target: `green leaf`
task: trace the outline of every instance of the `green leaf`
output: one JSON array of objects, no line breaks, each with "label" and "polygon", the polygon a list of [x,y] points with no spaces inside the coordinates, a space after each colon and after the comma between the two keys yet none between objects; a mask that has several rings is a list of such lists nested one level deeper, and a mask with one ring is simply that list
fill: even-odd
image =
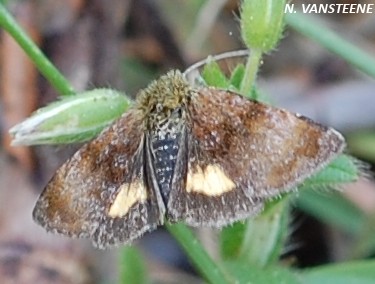
[{"label": "green leaf", "polygon": [[240,261],[224,261],[225,269],[229,271],[233,278],[233,283],[243,283],[266,284],[302,284],[302,283],[295,274],[291,271],[287,269],[283,268],[279,266],[273,266],[266,268],[260,268],[256,266],[252,266]]},{"label": "green leaf", "polygon": [[125,246],[121,249],[120,256],[120,284],[134,283],[135,284],[142,284],[149,283],[147,271],[144,260],[142,256],[137,248],[133,246]]},{"label": "green leaf", "polygon": [[318,187],[322,188],[323,187],[334,186],[341,183],[349,183],[358,180],[360,173],[358,166],[360,163],[352,157],[343,154],[339,156],[334,160],[326,167],[324,169],[305,181],[301,189],[305,188]]},{"label": "green leaf", "polygon": [[109,89],[94,89],[96,90],[87,91],[81,94],[64,98],[45,107],[38,110],[30,117],[21,123],[15,126],[9,131],[15,140],[11,142],[15,145],[57,144],[77,142],[82,142],[90,139],[96,136],[103,128],[111,123],[120,116],[130,106],[130,101],[122,94],[116,91]]},{"label": "green leaf", "polygon": [[351,251],[351,257],[355,259],[366,257],[368,257],[374,254],[375,250],[375,215],[373,214],[372,214],[366,218],[364,222],[362,230],[358,237],[354,246]]},{"label": "green leaf", "polygon": [[360,172],[357,165],[359,163],[353,158],[346,155],[340,155],[325,168],[314,176],[306,180],[299,188],[299,195],[296,203],[299,208],[315,217],[324,221],[325,222],[341,228],[348,232],[358,234],[363,227],[365,221],[365,217],[361,210],[352,203],[343,197],[337,192],[329,193],[317,192],[316,189],[326,189],[330,187],[336,187],[341,184],[356,181],[360,175]]},{"label": "green leaf", "polygon": [[204,79],[207,85],[219,88],[227,89],[230,85],[229,81],[221,70],[220,67],[216,61],[211,61],[204,65],[202,72],[202,76]]},{"label": "green leaf", "polygon": [[365,215],[361,210],[348,200],[343,197],[339,192],[335,192],[323,194],[322,192],[318,192],[313,190],[308,189],[306,190],[301,190],[296,201],[297,207],[324,222],[340,228],[350,233],[357,234],[362,230],[365,220]]},{"label": "green leaf", "polygon": [[245,72],[245,66],[242,64],[238,64],[235,68],[231,73],[230,80],[230,85],[234,87],[237,91],[240,89],[242,80]]},{"label": "green leaf", "polygon": [[342,263],[343,264],[328,265],[305,270],[300,275],[304,283],[309,284],[370,284],[374,283],[375,277],[375,261],[371,260],[372,261],[361,261]]}]

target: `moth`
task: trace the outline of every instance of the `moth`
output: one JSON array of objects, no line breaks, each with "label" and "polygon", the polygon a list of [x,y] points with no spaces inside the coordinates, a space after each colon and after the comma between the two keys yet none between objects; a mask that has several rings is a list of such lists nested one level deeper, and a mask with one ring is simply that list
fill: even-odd
[{"label": "moth", "polygon": [[113,245],[129,243],[167,221],[172,222],[183,222],[192,226],[221,227],[257,214],[261,211],[265,200],[278,196],[293,189],[305,179],[320,170],[344,149],[345,141],[341,134],[331,128],[323,126],[305,117],[246,98],[232,91],[201,86],[193,87],[179,71],[171,71],[138,93],[133,106],[94,140],[85,145],[57,170],[37,201],[33,214],[34,220],[48,230],[69,236],[90,238],[95,246],[103,248]]}]

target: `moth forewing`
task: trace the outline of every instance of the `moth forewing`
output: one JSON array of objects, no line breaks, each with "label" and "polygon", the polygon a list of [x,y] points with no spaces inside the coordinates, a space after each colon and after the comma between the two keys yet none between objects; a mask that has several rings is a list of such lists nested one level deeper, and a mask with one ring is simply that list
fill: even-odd
[{"label": "moth forewing", "polygon": [[56,172],[39,198],[33,212],[34,220],[50,231],[74,237],[87,237],[91,238],[95,246],[102,248],[121,243],[127,243],[139,237],[145,232],[153,229],[160,224],[158,203],[155,195],[147,185],[144,162],[144,143],[143,122],[138,113],[130,110],[112,125],[106,129],[94,140],[86,144]]},{"label": "moth forewing", "polygon": [[[205,118],[198,118],[192,108],[198,108],[201,106],[193,104],[200,103],[194,101],[198,93],[194,93],[188,105],[187,103],[186,139],[183,141],[184,145],[180,147],[177,161],[172,190],[169,198],[168,209],[169,218],[174,221],[182,221],[193,226],[203,226],[220,227],[256,214],[260,211],[263,206],[262,201],[257,198],[247,197],[243,187],[239,186],[232,178],[226,174],[220,164],[217,163],[217,159],[206,150],[203,145],[212,144],[208,136],[204,136],[204,127]],[[197,133],[201,133],[203,136],[194,135],[194,128]],[[200,140],[201,136],[205,138]]]}]

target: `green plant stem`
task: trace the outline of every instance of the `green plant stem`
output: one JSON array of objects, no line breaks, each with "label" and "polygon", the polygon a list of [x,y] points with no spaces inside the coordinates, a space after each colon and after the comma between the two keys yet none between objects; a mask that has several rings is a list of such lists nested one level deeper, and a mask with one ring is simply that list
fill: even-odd
[{"label": "green plant stem", "polygon": [[320,24],[310,16],[304,15],[300,13],[288,13],[285,18],[287,23],[294,29],[317,42],[330,51],[338,55],[348,62],[367,74],[375,78],[375,58],[371,56],[353,44],[342,38],[332,31],[330,31],[327,27]]},{"label": "green plant stem", "polygon": [[240,90],[241,94],[245,95],[246,96],[250,96],[252,88],[256,79],[257,74],[261,60],[262,56],[262,50],[258,49],[251,49],[250,52],[246,65],[245,69],[245,73],[242,81]]},{"label": "green plant stem", "polygon": [[217,265],[206,252],[202,245],[199,242],[190,230],[185,225],[180,223],[174,224],[166,223],[166,227],[169,231],[179,243],[182,247],[195,266],[201,273],[210,283],[221,284],[225,284],[232,283],[228,280],[228,276]]},{"label": "green plant stem", "polygon": [[67,95],[71,95],[75,93],[73,88],[70,84],[65,78],[55,67],[40,50],[30,38],[23,30],[4,6],[0,2],[0,25],[12,36],[38,68],[39,70],[47,79],[61,95],[65,96]]},{"label": "green plant stem", "polygon": [[248,219],[240,252],[238,256],[247,263],[260,267],[265,267],[275,263],[279,258],[283,250],[288,233],[289,217],[290,213],[288,209],[289,207],[289,199],[287,195],[282,198],[282,199],[269,202],[266,209],[262,213],[262,214],[253,219],[252,218]]}]

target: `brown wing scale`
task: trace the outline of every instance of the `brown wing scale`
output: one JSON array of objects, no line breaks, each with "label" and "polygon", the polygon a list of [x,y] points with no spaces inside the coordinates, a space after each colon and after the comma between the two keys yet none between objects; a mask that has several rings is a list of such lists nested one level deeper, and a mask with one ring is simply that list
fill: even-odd
[{"label": "brown wing scale", "polygon": [[345,145],[343,137],[333,129],[325,127],[302,116],[247,99],[233,92],[204,88],[193,95],[187,107],[188,115],[186,147],[184,162],[176,172],[181,174],[175,178],[177,186],[172,190],[168,206],[168,212],[175,220],[185,220],[192,225],[212,225],[221,226],[257,213],[261,207],[262,199],[277,196],[294,188],[302,181],[319,170],[341,152]]},{"label": "brown wing scale", "polygon": [[159,224],[163,222],[164,210],[163,204],[158,201],[157,193],[148,186],[149,178],[145,172],[145,151],[143,145],[144,141],[140,118],[135,111],[130,111],[125,114],[115,123],[101,133],[96,139],[82,147],[79,151],[58,170],[42,193],[35,207],[33,214],[34,219],[48,230],[75,237],[88,237],[92,239],[94,244],[100,248],[119,243],[126,243],[153,229]]}]

